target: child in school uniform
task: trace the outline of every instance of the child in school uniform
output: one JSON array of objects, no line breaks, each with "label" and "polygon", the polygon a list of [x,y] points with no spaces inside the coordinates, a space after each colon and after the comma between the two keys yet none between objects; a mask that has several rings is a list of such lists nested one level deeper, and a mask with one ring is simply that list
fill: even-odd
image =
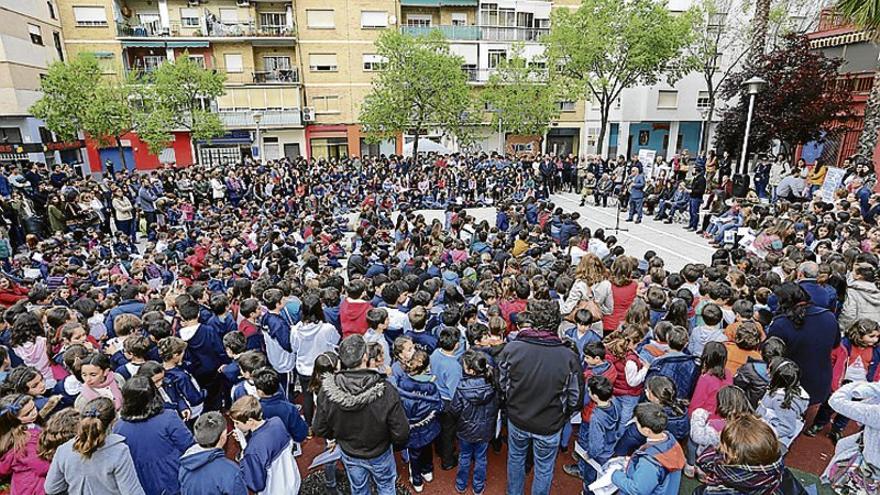
[{"label": "child in school uniform", "polygon": [[417,348],[430,355],[434,352],[438,344],[438,338],[433,333],[426,330],[426,326],[428,317],[428,311],[422,306],[415,306],[407,315],[410,323],[411,329],[404,332],[404,336],[409,337]]},{"label": "child in school uniform", "polygon": [[756,408],[759,402],[766,392],[769,381],[769,364],[774,358],[784,356],[785,350],[785,343],[779,337],[770,337],[761,344],[760,349],[761,359],[748,358],[747,362],[741,366],[734,376],[734,385],[744,390],[752,407]]},{"label": "child in school uniform", "polygon": [[289,402],[282,392],[278,375],[273,369],[266,367],[257,370],[251,375],[263,411],[263,415],[266,419],[277,417],[281,419],[293,441],[299,443],[305,440],[309,432],[309,428],[296,406]]},{"label": "child in school uniform", "polygon": [[593,406],[588,420],[581,424],[577,442],[578,449],[576,451],[579,457],[577,465],[579,474],[583,481],[583,493],[590,493],[589,487],[596,479],[602,467],[612,456],[615,444],[618,438],[620,416],[618,403],[612,400],[613,392],[612,382],[606,377],[602,375],[593,375],[586,381],[590,400]]},{"label": "child in school uniform", "polygon": [[405,375],[400,379],[397,385],[402,405],[410,424],[410,434],[408,443],[410,482],[417,494],[423,491],[424,483],[433,480],[432,442],[440,435],[441,429],[439,418],[444,405],[433,375],[429,374],[429,357],[422,351],[416,351],[408,362],[404,364]]},{"label": "child in school uniform", "polygon": [[703,306],[701,315],[703,324],[696,327],[691,331],[689,342],[689,351],[694,355],[701,355],[704,347],[708,342],[726,342],[727,339],[722,328],[723,314],[720,306],[710,303]]},{"label": "child in school uniform", "polygon": [[246,338],[246,350],[256,350],[265,351],[265,347],[264,338],[259,324],[261,316],[260,311],[260,304],[258,300],[253,297],[243,300],[239,308],[239,312],[242,318],[238,325],[238,330]]},{"label": "child in school uniform", "polygon": [[766,394],[761,400],[756,411],[757,415],[770,425],[786,451],[804,427],[804,415],[809,405],[809,396],[800,384],[800,371],[798,367],[793,361],[780,357],[771,361],[769,369],[770,373],[770,379]]},{"label": "child in school uniform", "polygon": [[182,365],[187,345],[183,340],[177,337],[166,337],[159,341],[159,350],[165,372],[164,387],[169,391],[169,395],[173,395],[177,402],[176,410],[184,421],[188,421],[199,416],[204,408],[205,394],[195,379]]},{"label": "child in school uniform", "polygon": [[450,406],[452,414],[456,417],[456,427],[460,451],[455,486],[457,492],[462,493],[467,489],[470,479],[470,466],[474,465],[472,485],[473,493],[479,495],[484,492],[486,476],[488,445],[495,435],[496,421],[499,406],[495,386],[494,371],[486,354],[471,348],[462,357],[464,375],[457,388]]},{"label": "child in school uniform", "polygon": [[193,425],[195,444],[184,452],[181,458],[179,471],[181,495],[211,495],[215,494],[240,495],[247,495],[247,487],[244,482],[242,471],[239,465],[225,457],[224,449],[227,439],[227,422],[220,412],[211,411],[200,416]]},{"label": "child in school uniform", "polygon": [[194,377],[206,394],[205,407],[210,410],[217,410],[222,403],[222,380],[218,379],[218,371],[222,365],[227,364],[229,360],[223,347],[221,337],[211,327],[200,321],[199,304],[190,298],[178,305],[178,313],[181,319],[181,327],[178,332],[181,339],[187,343],[185,366],[190,374]]},{"label": "child in school uniform", "polygon": [[299,492],[301,481],[298,467],[293,456],[293,442],[282,420],[277,417],[265,419],[258,398],[251,396],[246,396],[237,400],[229,410],[229,415],[233,421],[240,442],[243,446],[240,463],[245,484],[250,492],[268,495],[286,495]]},{"label": "child in school uniform", "polygon": [[565,336],[572,340],[575,344],[577,348],[580,360],[583,361],[584,357],[584,347],[587,343],[601,341],[601,336],[594,332],[591,327],[594,321],[591,313],[585,309],[580,309],[575,314],[575,326],[568,328],[565,332]]},{"label": "child in school uniform", "polygon": [[232,386],[231,394],[231,398],[233,402],[247,395],[258,397],[253,381],[253,373],[262,368],[269,366],[268,358],[262,352],[256,351],[246,351],[239,356],[237,361],[240,371],[241,380]]},{"label": "child in school uniform", "polygon": [[148,337],[138,334],[127,336],[123,343],[123,353],[128,363],[116,368],[116,373],[126,380],[135,375],[140,366],[148,360],[150,350],[152,345]]},{"label": "child in school uniform", "polygon": [[622,495],[652,494],[661,495],[677,495],[680,487],[682,470],[685,465],[685,458],[681,448],[673,436],[666,431],[668,419],[662,408],[658,404],[644,403],[636,407],[635,414],[637,428],[647,439],[646,443],[631,456],[623,471],[615,471],[610,479]]},{"label": "child in school uniform", "polygon": [[457,460],[454,455],[455,419],[449,411],[451,401],[462,375],[462,369],[458,356],[458,352],[461,347],[459,331],[452,327],[444,327],[440,332],[438,340],[438,347],[430,356],[431,373],[437,377],[436,383],[443,403],[443,410],[440,414],[441,431],[438,440],[438,448],[441,459],[441,468],[445,470],[453,469],[457,464]]}]

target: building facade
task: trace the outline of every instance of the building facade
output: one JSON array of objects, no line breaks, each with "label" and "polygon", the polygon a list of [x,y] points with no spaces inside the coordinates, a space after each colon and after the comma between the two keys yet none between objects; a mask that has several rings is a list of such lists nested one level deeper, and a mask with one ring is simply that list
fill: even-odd
[{"label": "building facade", "polygon": [[30,107],[39,99],[41,76],[46,74],[49,64],[66,57],[58,9],[54,0],[23,0],[17,1],[3,0],[0,13],[0,51],[4,55],[0,61],[0,160],[6,161],[22,159],[45,163],[58,161],[75,162],[80,160],[79,146],[82,142],[64,143],[58,142],[46,128],[44,123],[30,114]]}]

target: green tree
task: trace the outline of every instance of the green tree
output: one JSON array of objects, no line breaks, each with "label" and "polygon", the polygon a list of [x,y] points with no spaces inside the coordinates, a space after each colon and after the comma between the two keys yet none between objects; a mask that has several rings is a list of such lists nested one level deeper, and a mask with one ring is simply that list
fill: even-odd
[{"label": "green tree", "polygon": [[[203,68],[185,54],[172,61],[163,63],[143,80],[146,84],[140,86],[140,100],[144,109],[137,117],[139,136],[147,143],[151,153],[158,154],[172,142],[174,129],[187,129],[190,133],[192,147],[195,140],[207,140],[222,135],[224,131],[223,125],[218,115],[211,110],[209,102],[224,94],[225,75]],[[197,154],[193,157],[197,162]]]},{"label": "green tree", "polygon": [[365,98],[360,111],[360,119],[368,139],[373,142],[393,137],[406,131],[414,134],[413,157],[418,155],[418,138],[432,129],[452,135],[461,140],[466,140],[474,125],[474,120],[479,114],[475,109],[470,93],[466,75],[462,70],[463,59],[450,53],[448,46],[440,32],[436,30],[425,36],[414,36],[387,29],[377,40],[377,53],[386,60],[383,68],[373,80],[371,91]]},{"label": "green tree", "polygon": [[481,94],[482,100],[492,106],[492,128],[500,128],[510,133],[525,135],[543,135],[551,123],[560,113],[559,101],[563,95],[557,83],[548,79],[547,70],[530,65],[523,55],[523,46],[517,45],[513,49],[510,57],[500,62],[495,72],[490,75],[486,89]]},{"label": "green tree", "polygon": [[125,159],[121,144],[121,136],[135,129],[135,116],[132,100],[132,86],[130,82],[102,78],[100,68],[95,57],[90,54],[81,54],[68,62],[55,62],[49,68],[47,75],[41,83],[42,97],[32,106],[31,111],[36,117],[45,121],[48,129],[54,132],[63,140],[77,139],[80,130],[104,145],[114,144],[117,148],[124,168]]},{"label": "green tree", "polygon": [[691,12],[676,15],[668,11],[665,1],[643,0],[583,0],[577,10],[555,9],[551,15],[551,31],[543,40],[547,46],[546,52],[551,75],[560,79],[573,97],[586,97],[598,103],[600,114],[600,127],[598,142],[601,148],[606,133],[610,108],[623,90],[637,84],[652,85],[665,76],[670,81],[679,73],[674,69],[684,63],[683,49],[691,43],[693,21]]},{"label": "green tree", "polygon": [[[874,153],[880,131],[880,65],[875,72],[873,85],[866,103],[864,119],[864,126],[858,141],[857,154],[864,160],[868,162],[873,161]],[[836,7],[836,11],[870,33],[876,41],[880,41],[880,0],[838,0]],[[874,163],[875,170],[880,171],[880,164]]]}]

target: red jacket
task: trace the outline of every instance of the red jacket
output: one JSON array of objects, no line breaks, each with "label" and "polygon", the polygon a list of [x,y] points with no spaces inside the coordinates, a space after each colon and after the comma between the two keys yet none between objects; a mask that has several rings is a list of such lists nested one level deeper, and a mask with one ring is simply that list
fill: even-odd
[{"label": "red jacket", "polygon": [[340,323],[342,330],[342,337],[343,339],[350,335],[357,334],[362,335],[367,331],[368,327],[366,319],[367,311],[373,307],[369,302],[353,300],[347,298],[342,301],[340,308]]},{"label": "red jacket", "polygon": [[643,366],[642,361],[634,351],[630,350],[623,358],[619,358],[610,353],[606,353],[606,361],[611,363],[616,372],[616,376],[613,382],[613,396],[640,396],[645,386],[641,384],[634,386],[630,386],[626,380],[625,369],[627,361],[632,361],[636,363],[638,370]]},{"label": "red jacket", "polygon": [[20,286],[12,284],[8,289],[0,289],[0,306],[7,308],[13,305],[20,300],[27,298],[29,290]]}]

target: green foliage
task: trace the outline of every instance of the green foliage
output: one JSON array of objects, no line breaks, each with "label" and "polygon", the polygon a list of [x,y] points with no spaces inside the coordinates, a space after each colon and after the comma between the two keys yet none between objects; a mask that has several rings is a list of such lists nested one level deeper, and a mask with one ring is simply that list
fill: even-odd
[{"label": "green foliage", "polygon": [[223,134],[223,126],[218,116],[209,109],[203,108],[203,102],[210,101],[222,95],[224,90],[225,75],[201,67],[185,54],[172,61],[163,63],[153,72],[147,76],[140,95],[144,110],[138,117],[138,128],[140,137],[146,141],[151,152],[157,154],[171,143],[173,136],[170,132],[175,129],[186,129],[190,131],[193,139],[206,140]]},{"label": "green foliage", "polygon": [[46,122],[47,128],[54,132],[63,140],[77,139],[79,130],[87,131],[84,118],[95,101],[95,95],[101,76],[101,70],[94,56],[87,54],[82,54],[66,62],[56,61],[51,64],[45,77],[41,83],[42,97],[29,109],[34,116]]},{"label": "green foliage", "polygon": [[[439,31],[434,31],[425,36],[416,37],[393,30],[385,30],[377,41],[377,53],[387,60],[383,70],[379,72],[373,81],[371,91],[366,97],[361,108],[360,117],[367,139],[373,142],[393,137],[402,132],[411,132],[419,137],[432,129],[466,140],[478,115],[469,91],[466,74],[461,70],[463,60],[449,52],[448,46]],[[413,153],[417,153],[417,141]]]},{"label": "green foliage", "polygon": [[880,31],[880,0],[838,0],[835,10],[852,21],[857,25],[865,29],[874,31],[875,37]]},{"label": "green foliage", "polygon": [[94,98],[87,107],[83,119],[83,127],[91,136],[99,141],[102,145],[117,144],[116,139],[135,128],[135,110],[132,103],[133,87],[125,82],[102,80],[95,89]]},{"label": "green foliage", "polygon": [[546,69],[530,66],[522,54],[523,50],[522,46],[514,46],[510,57],[501,61],[495,72],[491,74],[486,88],[481,95],[482,99],[493,107],[492,118],[493,129],[500,127],[507,132],[524,135],[543,135],[549,125],[560,113],[559,101],[563,94],[557,82],[548,80]]},{"label": "green foliage", "polygon": [[583,0],[577,10],[554,9],[551,19],[551,31],[543,40],[547,45],[548,66],[553,76],[562,79],[575,97],[592,98],[599,103],[601,117],[600,144],[604,138],[610,107],[624,89],[637,84],[651,85],[664,78],[672,81],[679,72],[675,69],[683,63],[682,49],[689,44],[692,36],[693,15],[690,11],[679,15],[671,14],[663,1],[645,0]]}]

